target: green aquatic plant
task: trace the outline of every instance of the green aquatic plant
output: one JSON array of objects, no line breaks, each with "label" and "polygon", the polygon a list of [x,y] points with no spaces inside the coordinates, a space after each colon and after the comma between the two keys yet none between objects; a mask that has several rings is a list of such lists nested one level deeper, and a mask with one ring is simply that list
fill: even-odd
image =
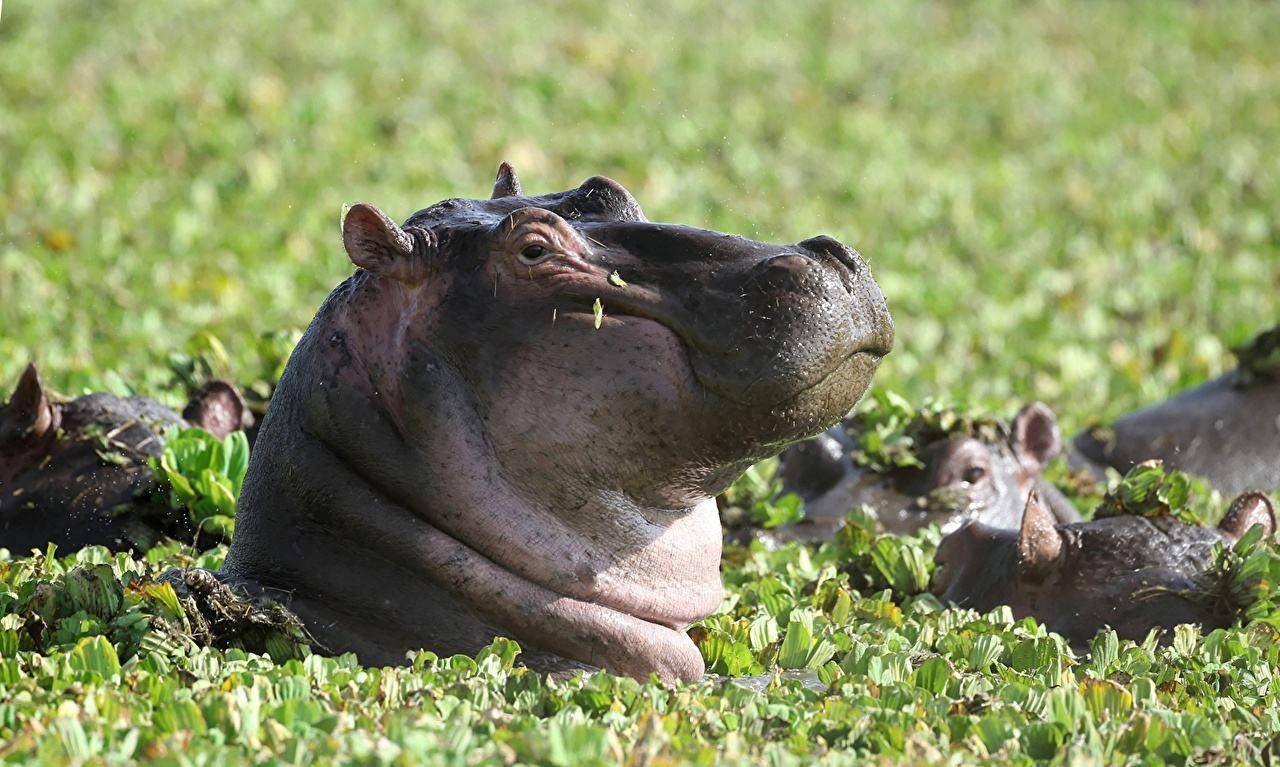
[{"label": "green aquatic plant", "polygon": [[800,521],[804,516],[803,502],[797,494],[783,492],[782,482],[778,474],[779,462],[776,457],[752,465],[721,495],[719,504],[722,522],[726,527],[734,528],[748,525],[768,529]]},{"label": "green aquatic plant", "polygon": [[1215,524],[1221,516],[1222,500],[1220,495],[1199,478],[1177,470],[1166,470],[1161,461],[1155,460],[1142,463],[1134,467],[1111,486],[1092,514],[1095,519],[1126,515],[1151,517],[1171,515],[1188,524],[1205,526]]},{"label": "green aquatic plant", "polygon": [[248,465],[249,447],[246,435],[240,431],[234,431],[221,440],[200,428],[174,428],[167,433],[162,455],[150,459],[149,464],[156,477],[168,487],[170,503],[175,509],[187,509],[193,524],[199,532],[212,535],[221,540],[229,540],[233,534],[237,500]]},{"label": "green aquatic plant", "polygon": [[887,472],[901,468],[920,467],[924,465],[917,451],[932,442],[958,435],[965,435],[992,442],[1008,438],[1007,426],[1000,420],[980,410],[961,403],[952,403],[937,399],[927,399],[918,409],[901,395],[889,389],[877,389],[868,396],[867,400],[845,427],[858,443],[852,455],[855,463],[872,471]]}]

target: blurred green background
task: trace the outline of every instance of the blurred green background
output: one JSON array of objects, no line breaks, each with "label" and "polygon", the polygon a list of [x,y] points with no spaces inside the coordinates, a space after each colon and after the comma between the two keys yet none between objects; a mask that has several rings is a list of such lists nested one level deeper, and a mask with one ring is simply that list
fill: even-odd
[{"label": "blurred green background", "polygon": [[0,378],[6,391],[29,358],[66,394],[97,386],[176,399],[165,358],[203,328],[221,338],[240,367],[262,331],[304,327],[327,292],[351,270],[338,240],[343,203],[370,200],[399,218],[447,196],[486,196],[498,161],[512,160],[530,192],[560,191],[597,172],[619,179],[636,194],[650,216],[787,242],[826,232],[858,247],[870,260],[898,322],[898,345],[876,381],[917,399],[937,393],[1008,411],[1024,398],[1041,398],[1060,410],[1068,428],[1125,411],[1231,366],[1229,348],[1280,316],[1280,6],[1273,4],[868,3],[684,2],[423,3],[366,0],[130,3],[97,1],[7,2],[0,24]]}]

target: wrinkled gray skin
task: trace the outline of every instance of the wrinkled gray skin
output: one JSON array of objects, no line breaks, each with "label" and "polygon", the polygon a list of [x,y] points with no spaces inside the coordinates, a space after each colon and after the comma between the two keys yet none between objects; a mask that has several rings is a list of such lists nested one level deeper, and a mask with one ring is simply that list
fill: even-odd
[{"label": "wrinkled gray skin", "polygon": [[798,493],[805,502],[805,520],[777,534],[803,540],[823,540],[833,535],[849,511],[865,503],[889,533],[910,534],[930,524],[938,524],[946,533],[973,519],[994,527],[1016,529],[1031,490],[1038,490],[1060,522],[1069,523],[1081,519],[1072,504],[1039,474],[1044,467],[1062,448],[1055,415],[1045,404],[1034,403],[1021,409],[1010,425],[1008,439],[993,443],[963,434],[934,441],[919,451],[924,468],[901,469],[885,475],[858,468],[852,457],[857,448],[856,418],[851,418],[816,437],[791,446],[782,453],[780,470],[784,491]]},{"label": "wrinkled gray skin", "polygon": [[223,436],[238,426],[245,408],[238,392],[228,383],[214,380],[201,389],[186,408],[186,421],[167,408],[141,396],[124,398],[105,393],[91,393],[66,402],[51,398],[42,386],[35,365],[28,365],[8,402],[0,410],[0,547],[23,553],[55,543],[63,555],[90,545],[103,545],[113,550],[144,549],[163,536],[190,540],[194,534],[186,515],[171,509],[146,464],[148,458],[159,454],[163,446],[163,434],[169,427],[191,423]]},{"label": "wrinkled gray skin", "polygon": [[1235,616],[1230,605],[1213,590],[1222,586],[1209,575],[1215,543],[1230,545],[1257,523],[1267,536],[1274,534],[1276,522],[1269,499],[1257,492],[1239,496],[1216,529],[1183,524],[1172,517],[1121,516],[1061,526],[1035,495],[1029,500],[1020,530],[1006,530],[974,521],[943,539],[938,548],[932,591],[945,601],[984,612],[1008,604],[1016,618],[1030,616],[1073,643],[1084,643],[1108,625],[1122,638],[1142,640],[1152,628],[1170,629],[1182,623],[1200,624],[1206,630],[1229,625]]},{"label": "wrinkled gray skin", "polygon": [[1280,380],[1264,379],[1245,386],[1238,386],[1239,373],[1234,371],[1158,404],[1123,417],[1107,428],[1087,431],[1074,438],[1070,457],[1074,467],[1088,469],[1101,476],[1105,467],[1112,467],[1123,474],[1136,465],[1150,459],[1160,459],[1168,467],[1199,475],[1224,494],[1235,494],[1250,489],[1280,490]]},{"label": "wrinkled gray skin", "polygon": [[[439,653],[474,652],[497,635],[513,636],[529,649],[524,661],[543,671],[596,666],[639,678],[694,679],[703,674],[701,655],[683,630],[721,602],[719,522],[713,498],[750,464],[831,425],[855,404],[892,341],[892,323],[879,290],[858,254],[827,237],[776,246],[686,226],[648,223],[632,195],[615,182],[598,176],[567,192],[523,197],[513,171],[504,163],[490,201],[450,199],[411,215],[402,229],[369,204],[351,207],[344,224],[344,244],[358,271],[331,293],[295,350],[265,416],[240,500],[235,537],[221,578],[284,598],[329,651],[356,651],[365,663],[404,663],[406,651],[424,647]],[[599,329],[592,311],[596,298],[604,305]]]}]

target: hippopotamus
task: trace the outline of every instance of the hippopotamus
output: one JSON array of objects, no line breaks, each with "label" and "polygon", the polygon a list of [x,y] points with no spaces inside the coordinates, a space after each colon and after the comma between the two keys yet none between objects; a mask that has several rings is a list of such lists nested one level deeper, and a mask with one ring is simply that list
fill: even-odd
[{"label": "hippopotamus", "polygon": [[684,225],[650,222],[624,186],[598,175],[567,191],[527,197],[510,165],[501,165],[491,199],[449,199],[417,211],[400,225],[371,204],[357,203],[346,211],[341,240],[356,269],[324,302],[293,352],[265,415],[239,500],[235,535],[219,577],[246,593],[273,597],[295,610],[324,651],[354,651],[364,663],[404,663],[408,652],[473,653],[501,634],[522,642],[526,666],[555,674],[589,667],[670,681],[701,678],[704,662],[684,628],[721,605],[720,528],[714,499],[749,465],[833,424],[859,400],[893,337],[891,316],[867,265],[856,252],[827,235],[780,246]]},{"label": "hippopotamus", "polygon": [[90,545],[101,545],[115,550],[144,549],[163,536],[190,540],[194,533],[185,514],[170,508],[146,462],[161,453],[165,431],[174,426],[197,425],[222,437],[240,425],[245,406],[236,387],[220,379],[206,383],[187,405],[185,419],[154,401],[140,396],[124,397],[98,392],[63,401],[50,395],[42,384],[34,363],[25,368],[9,401],[0,411],[0,546],[21,553],[53,543],[65,554]]},{"label": "hippopotamus", "polygon": [[1090,428],[1074,438],[1071,453],[1072,465],[1101,474],[1108,466],[1122,473],[1147,460],[1159,459],[1167,466],[1200,476],[1226,495],[1233,495],[1249,489],[1280,490],[1280,364],[1276,360],[1276,350],[1280,345],[1280,326],[1265,332],[1237,352],[1241,364],[1224,375],[1183,392],[1166,401],[1122,417],[1109,426]]},{"label": "hippopotamus", "polygon": [[1122,515],[1065,525],[1059,524],[1037,493],[1030,495],[1019,530],[999,528],[973,521],[943,539],[936,552],[932,592],[945,601],[982,611],[1007,604],[1018,618],[1030,616],[1077,645],[1087,641],[1106,626],[1122,637],[1141,641],[1152,628],[1171,629],[1183,623],[1199,624],[1207,629],[1229,626],[1236,616],[1230,600],[1221,598],[1223,584],[1213,567],[1215,546],[1232,544],[1255,525],[1261,525],[1265,536],[1274,535],[1276,524],[1273,506],[1264,494],[1250,491],[1237,497],[1215,529],[1183,523],[1171,515],[1156,516]]},{"label": "hippopotamus", "polygon": [[882,472],[860,466],[856,458],[860,433],[865,429],[859,414],[850,417],[818,436],[789,447],[779,456],[783,491],[799,493],[805,504],[805,519],[784,532],[784,537],[815,541],[832,537],[850,510],[866,504],[889,533],[908,534],[935,523],[946,533],[973,519],[993,527],[1018,529],[1028,495],[1034,490],[1040,493],[1059,522],[1079,522],[1079,514],[1068,499],[1041,476],[1042,469],[1061,451],[1061,438],[1053,410],[1038,402],[1024,406],[1009,424],[991,422],[986,429],[924,434],[917,455],[922,466],[902,467]]}]

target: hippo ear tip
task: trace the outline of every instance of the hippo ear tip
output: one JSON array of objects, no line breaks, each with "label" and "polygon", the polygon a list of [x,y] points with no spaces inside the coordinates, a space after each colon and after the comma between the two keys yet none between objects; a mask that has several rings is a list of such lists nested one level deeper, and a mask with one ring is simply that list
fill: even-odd
[{"label": "hippo ear tip", "polygon": [[360,202],[349,206],[343,218],[342,239],[345,250],[354,265],[376,274],[384,274],[399,280],[407,281],[420,279],[422,270],[414,258],[416,246],[415,238],[404,230],[385,213],[372,204]]},{"label": "hippo ear tip", "polygon": [[33,361],[26,366],[8,402],[0,407],[0,442],[38,437],[57,426],[58,415],[41,382],[36,366]]},{"label": "hippo ear tip", "polygon": [[10,399],[10,403],[28,407],[36,407],[41,400],[45,399],[44,388],[36,365],[33,361],[28,363],[19,377],[18,382]]},{"label": "hippo ear tip", "polygon": [[1260,491],[1248,491],[1241,494],[1234,499],[1219,524],[1219,529],[1237,539],[1246,533],[1257,524],[1263,527],[1265,538],[1275,535],[1277,525],[1274,505],[1268,495]]},{"label": "hippo ear tip", "polygon": [[500,162],[496,176],[491,199],[513,196],[521,196],[522,190],[518,175],[512,164],[504,160]]},{"label": "hippo ear tip", "polygon": [[363,201],[346,204],[344,216],[344,230],[348,222],[355,223],[365,219],[381,220],[388,217],[377,206],[371,203]]},{"label": "hippo ear tip", "polygon": [[1062,447],[1061,433],[1054,411],[1043,402],[1034,401],[1023,406],[1014,417],[1012,424],[1013,447],[1019,461],[1027,471],[1033,474],[1039,473],[1053,458],[1060,454]]},{"label": "hippo ear tip", "polygon": [[192,398],[182,413],[183,419],[194,425],[204,429],[220,439],[224,438],[233,431],[241,430],[253,425],[253,420],[243,396],[235,385],[223,379],[211,379],[204,384]]},{"label": "hippo ear tip", "polygon": [[1038,491],[1033,490],[1028,497],[1018,534],[1018,561],[1019,573],[1029,580],[1037,582],[1043,580],[1060,558],[1063,552],[1063,539],[1056,526],[1056,520],[1044,503]]},{"label": "hippo ear tip", "polygon": [[607,176],[601,175],[594,175],[584,181],[578,188],[578,194],[593,201],[596,207],[616,220],[645,222],[647,220],[636,198],[619,182]]}]

